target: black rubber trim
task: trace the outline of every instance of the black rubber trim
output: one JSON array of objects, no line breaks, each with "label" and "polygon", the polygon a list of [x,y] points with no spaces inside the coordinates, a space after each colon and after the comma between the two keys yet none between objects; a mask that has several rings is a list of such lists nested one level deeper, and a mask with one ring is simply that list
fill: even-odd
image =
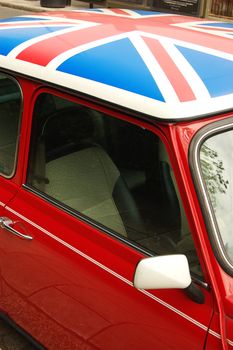
[{"label": "black rubber trim", "polygon": [[[155,256],[155,253],[144,248],[136,243],[129,240],[123,236],[106,227],[84,215],[54,199],[35,188],[27,184],[23,184],[22,187],[27,191],[36,195],[50,203],[58,208],[63,210],[74,217],[78,218],[79,220],[83,221],[101,231],[105,233],[127,245],[143,254],[146,257],[151,257]],[[209,286],[206,282],[202,280],[195,274],[191,273],[191,277],[193,282],[198,285],[207,290],[209,290]]]},{"label": "black rubber trim", "polygon": [[154,256],[154,254],[149,252],[145,249],[121,235],[110,229],[98,222],[97,222],[81,213],[62,203],[45,194],[32,186],[24,184],[22,187],[26,190],[36,195],[50,203],[58,208],[63,210],[73,216],[85,222],[103,232],[106,233],[116,239],[119,240],[133,248],[139,251],[143,254],[147,256]]}]

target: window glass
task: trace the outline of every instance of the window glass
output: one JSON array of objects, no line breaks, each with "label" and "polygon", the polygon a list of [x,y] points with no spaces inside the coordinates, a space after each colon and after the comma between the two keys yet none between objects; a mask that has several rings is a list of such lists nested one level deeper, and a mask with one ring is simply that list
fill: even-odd
[{"label": "window glass", "polygon": [[20,88],[16,81],[6,76],[7,75],[0,74],[0,173],[6,176],[10,176],[13,174],[15,163],[19,123],[20,119],[21,101],[21,93]]},{"label": "window glass", "polygon": [[226,253],[233,263],[233,230],[232,226],[233,218],[233,143],[233,131],[228,131],[209,138],[208,140],[203,143],[200,152],[200,161],[202,173],[204,178],[209,195],[216,218],[220,234],[220,238],[225,248]]},{"label": "window glass", "polygon": [[70,210],[92,220],[138,246],[156,255],[182,253],[187,255],[193,274],[201,275],[200,267],[173,173],[165,147],[158,137],[146,129],[48,94],[43,94],[38,98],[35,108],[27,184],[40,191]]}]

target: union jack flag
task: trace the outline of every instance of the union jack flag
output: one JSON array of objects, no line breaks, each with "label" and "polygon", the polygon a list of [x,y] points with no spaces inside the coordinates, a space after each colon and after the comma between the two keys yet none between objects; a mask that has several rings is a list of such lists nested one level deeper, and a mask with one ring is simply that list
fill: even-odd
[{"label": "union jack flag", "polygon": [[155,101],[157,107],[156,116],[170,117],[171,108],[173,115],[188,116],[209,111],[209,104],[216,110],[232,107],[233,87],[233,24],[190,19],[182,16],[137,10],[105,9],[88,9],[54,14],[23,16],[0,21],[0,65],[7,66],[7,62],[11,62],[24,73],[31,71],[31,75],[63,85],[69,86],[73,84],[81,91],[122,104],[130,108],[140,110],[146,113],[155,114]]}]

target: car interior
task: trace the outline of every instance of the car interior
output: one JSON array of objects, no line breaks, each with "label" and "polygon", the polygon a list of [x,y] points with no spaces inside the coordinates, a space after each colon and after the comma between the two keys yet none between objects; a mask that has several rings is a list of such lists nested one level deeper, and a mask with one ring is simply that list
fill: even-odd
[{"label": "car interior", "polygon": [[40,94],[35,107],[27,184],[47,196],[66,209],[96,223],[109,232],[109,230],[132,243],[139,248],[151,255],[183,253],[187,256],[193,273],[201,275],[200,267],[174,176],[166,149],[159,137],[147,130],[138,126],[66,100],[49,94]]}]

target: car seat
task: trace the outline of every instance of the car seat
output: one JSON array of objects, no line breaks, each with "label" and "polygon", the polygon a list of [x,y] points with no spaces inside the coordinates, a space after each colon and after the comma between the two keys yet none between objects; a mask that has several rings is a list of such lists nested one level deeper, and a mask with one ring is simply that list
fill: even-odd
[{"label": "car seat", "polygon": [[[37,142],[37,153],[36,157],[39,162],[34,162],[34,169],[31,183],[40,190],[78,212],[115,231],[126,237],[134,230],[143,231],[143,224],[139,212],[131,194],[119,171],[114,163],[105,150],[95,142],[93,135],[95,134],[95,126],[93,122],[91,110],[80,107],[75,108],[71,107],[54,113],[46,119]],[[44,161],[44,167],[39,164],[35,165]],[[40,174],[35,172],[36,169],[40,170]]]}]

